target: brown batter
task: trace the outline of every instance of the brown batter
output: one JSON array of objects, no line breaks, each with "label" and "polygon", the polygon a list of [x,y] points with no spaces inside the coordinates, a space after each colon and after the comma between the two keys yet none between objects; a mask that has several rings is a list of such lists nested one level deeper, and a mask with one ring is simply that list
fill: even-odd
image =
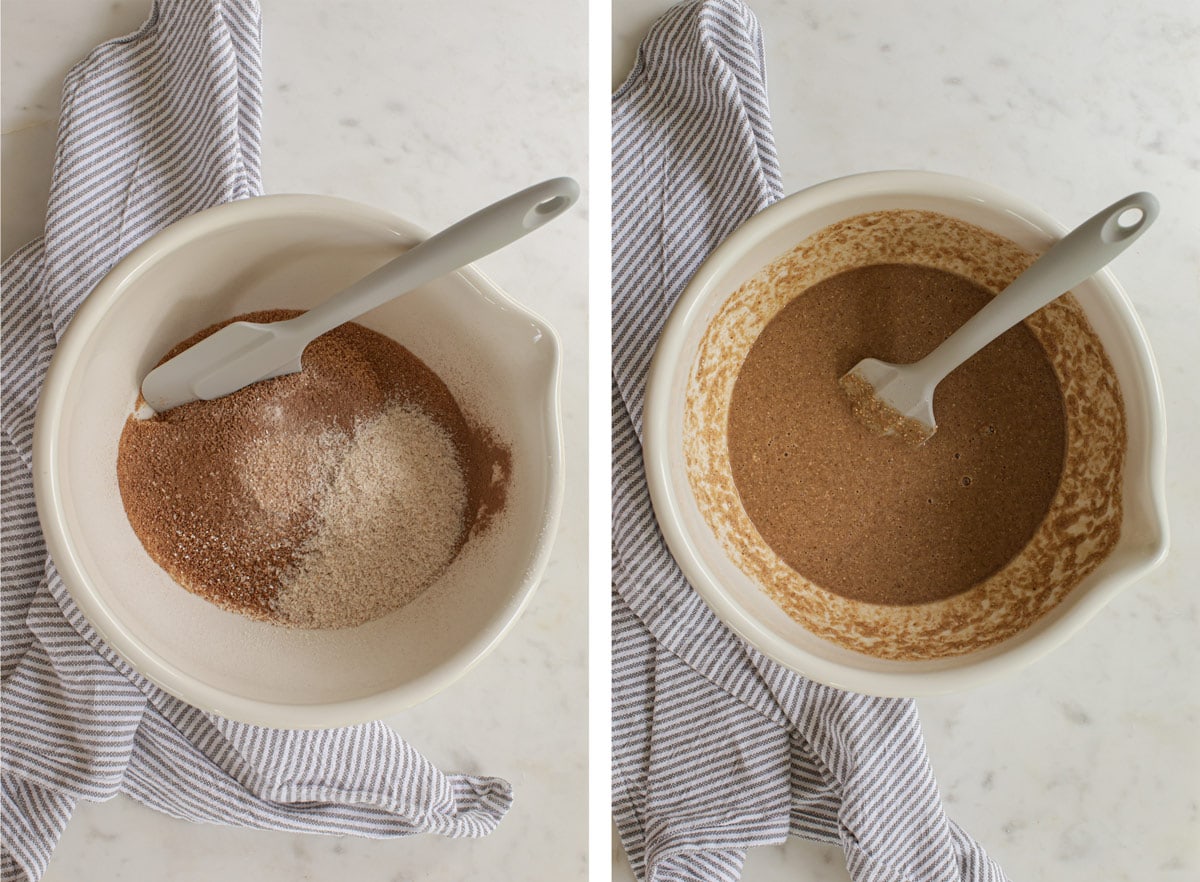
[{"label": "brown batter", "polygon": [[837,380],[865,356],[903,364],[923,357],[991,299],[988,290],[959,275],[918,265],[886,264],[854,268],[811,286],[770,321],[754,343],[736,378],[728,419],[728,447],[733,478],[743,506],[766,543],[793,569],[820,586],[850,599],[887,604],[917,604],[957,595],[999,570],[1029,542],[1049,508],[1062,474],[1067,434],[1062,395],[1045,351],[1023,323],[1003,335],[940,383],[934,401],[938,432],[921,448],[874,434],[854,416]]}]

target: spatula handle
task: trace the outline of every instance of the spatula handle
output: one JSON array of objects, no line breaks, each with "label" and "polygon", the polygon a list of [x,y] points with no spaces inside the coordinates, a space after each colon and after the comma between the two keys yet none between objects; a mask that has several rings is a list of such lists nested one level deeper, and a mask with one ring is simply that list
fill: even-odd
[{"label": "spatula handle", "polygon": [[311,339],[438,277],[464,266],[513,242],[562,214],[574,204],[580,193],[578,184],[571,178],[559,177],[531,186],[478,211],[412,248],[332,298],[291,321],[295,330]]},{"label": "spatula handle", "polygon": [[[1001,334],[1058,297],[1106,265],[1122,252],[1153,223],[1159,212],[1159,203],[1149,192],[1139,192],[1121,199],[1086,221],[1053,246],[1022,274],[932,352],[914,366],[919,369],[923,384],[931,388],[957,367]],[[1140,216],[1126,224],[1121,220],[1127,211]]]}]

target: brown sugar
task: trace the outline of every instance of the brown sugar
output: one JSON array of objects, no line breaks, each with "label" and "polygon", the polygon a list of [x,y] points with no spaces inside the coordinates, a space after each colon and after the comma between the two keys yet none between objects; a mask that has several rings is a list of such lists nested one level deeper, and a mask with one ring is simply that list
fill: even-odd
[{"label": "brown sugar", "polygon": [[[258,383],[218,400],[193,402],[146,420],[128,418],[119,443],[117,475],[128,520],[150,556],[183,587],[219,605],[252,617],[295,627],[320,628],[355,626],[403,605],[431,584],[454,558],[473,531],[483,529],[503,506],[511,467],[511,453],[485,428],[470,426],[445,383],[418,358],[391,339],[350,322],[313,341],[303,354],[303,371]],[[296,311],[274,310],[231,318],[268,323],[293,317]],[[227,324],[223,321],[183,341],[164,357],[163,361]]]},{"label": "brown sugar", "polygon": [[1011,329],[940,383],[935,396],[938,432],[919,448],[875,433],[856,418],[838,380],[865,356],[905,364],[926,355],[990,299],[991,292],[960,275],[919,265],[889,264],[854,268],[817,283],[790,302],[763,328],[738,373],[730,403],[727,432],[731,473],[746,512],[766,543],[795,571],[828,590],[854,600],[885,604],[920,604],[956,595],[997,572],[1030,541],[1049,509],[1059,483],[1066,446],[1064,407],[1057,379],[1042,347],[1023,324]]}]

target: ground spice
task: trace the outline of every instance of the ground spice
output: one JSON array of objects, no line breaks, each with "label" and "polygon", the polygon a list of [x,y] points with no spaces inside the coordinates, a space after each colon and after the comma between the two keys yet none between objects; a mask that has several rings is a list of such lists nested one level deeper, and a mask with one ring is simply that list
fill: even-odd
[{"label": "ground spice", "polygon": [[940,383],[934,400],[939,431],[920,448],[875,433],[856,418],[838,380],[865,356],[903,364],[923,357],[991,299],[990,291],[961,276],[922,265],[890,264],[853,268],[813,285],[784,307],[763,329],[738,372],[730,405],[727,434],[732,475],[746,512],[766,543],[794,570],[828,590],[854,600],[887,604],[918,604],[956,595],[998,571],[1030,541],[1050,506],[1061,475],[1066,446],[1066,425],[1061,391],[1045,351],[1023,324],[1011,329]]},{"label": "ground spice", "polygon": [[[193,402],[147,420],[127,419],[119,444],[117,475],[129,522],[149,554],[183,587],[223,607],[257,618],[296,627],[325,628],[358,625],[412,600],[446,568],[473,531],[482,530],[502,510],[511,469],[511,453],[486,428],[470,427],[445,383],[418,358],[387,337],[350,322],[313,341],[304,353],[302,372],[265,381],[211,402]],[[296,311],[274,310],[231,318],[264,323],[293,317]],[[163,357],[164,361],[228,323],[223,321],[183,341]]]}]

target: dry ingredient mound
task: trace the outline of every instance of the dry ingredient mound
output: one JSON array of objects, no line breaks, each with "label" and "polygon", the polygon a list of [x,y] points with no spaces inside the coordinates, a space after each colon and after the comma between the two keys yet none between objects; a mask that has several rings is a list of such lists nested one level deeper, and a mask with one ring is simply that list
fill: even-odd
[{"label": "dry ingredient mound", "polygon": [[[189,403],[144,421],[129,417],[120,438],[117,467],[118,483],[129,522],[150,556],[182,587],[227,609],[281,625],[310,629],[349,627],[365,623],[408,603],[438,578],[473,533],[484,529],[503,508],[511,469],[511,452],[487,430],[471,427],[444,382],[418,358],[392,339],[350,322],[311,342],[303,355],[303,371],[255,384],[221,399]],[[203,330],[166,353],[163,362],[232,321],[274,322],[296,316],[297,311],[275,310],[242,315]]]}]

